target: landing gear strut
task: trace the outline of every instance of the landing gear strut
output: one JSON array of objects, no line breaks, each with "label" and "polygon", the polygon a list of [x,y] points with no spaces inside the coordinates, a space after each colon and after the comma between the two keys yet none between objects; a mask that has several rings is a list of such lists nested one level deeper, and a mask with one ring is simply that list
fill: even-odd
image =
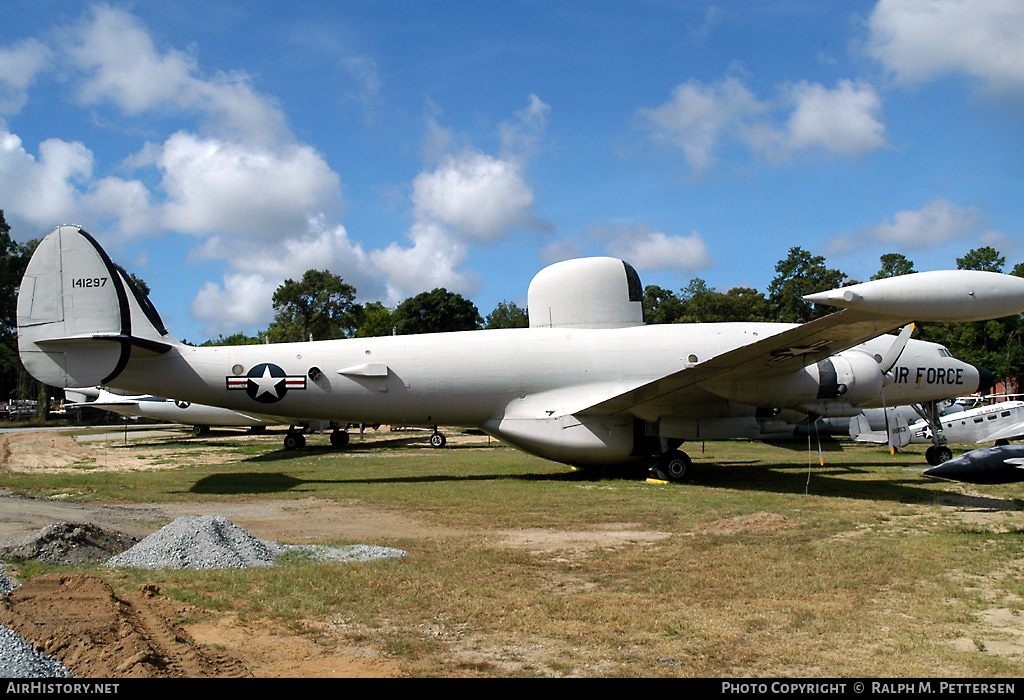
[{"label": "landing gear strut", "polygon": [[938,410],[937,402],[931,401],[923,404],[914,405],[915,410],[928,424],[931,434],[933,445],[926,450],[925,457],[929,465],[937,466],[953,458],[952,453],[946,442],[946,438],[942,430],[941,417]]}]

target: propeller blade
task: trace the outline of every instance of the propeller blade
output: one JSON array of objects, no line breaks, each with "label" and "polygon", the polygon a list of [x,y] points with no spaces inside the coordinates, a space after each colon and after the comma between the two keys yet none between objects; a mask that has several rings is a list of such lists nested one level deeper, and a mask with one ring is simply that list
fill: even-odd
[{"label": "propeller blade", "polygon": [[883,356],[880,363],[880,368],[883,374],[887,374],[896,364],[905,348],[915,328],[914,324],[912,323],[904,327],[897,338]]},{"label": "propeller blade", "polygon": [[893,441],[893,435],[890,427],[888,410],[885,403],[884,392],[884,385],[881,390],[881,398],[883,411],[883,415],[885,419],[885,423],[888,447],[891,455],[894,455],[896,451]]}]

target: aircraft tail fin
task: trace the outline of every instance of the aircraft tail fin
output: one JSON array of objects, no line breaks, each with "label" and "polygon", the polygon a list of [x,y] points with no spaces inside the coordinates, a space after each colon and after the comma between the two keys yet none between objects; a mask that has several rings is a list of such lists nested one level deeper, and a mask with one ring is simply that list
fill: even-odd
[{"label": "aircraft tail fin", "polygon": [[38,380],[48,385],[67,388],[105,384],[120,374],[133,354],[165,353],[178,343],[167,331],[153,306],[124,271],[113,263],[94,238],[77,226],[65,225],[56,228],[40,242],[28,265],[19,291],[17,317],[20,356],[27,370]]},{"label": "aircraft tail fin", "polygon": [[892,448],[902,448],[910,444],[909,426],[905,418],[899,413],[894,411],[887,424],[889,430],[885,431],[872,430],[867,417],[862,414],[851,419],[849,433],[852,439],[856,442],[864,443],[887,444]]}]

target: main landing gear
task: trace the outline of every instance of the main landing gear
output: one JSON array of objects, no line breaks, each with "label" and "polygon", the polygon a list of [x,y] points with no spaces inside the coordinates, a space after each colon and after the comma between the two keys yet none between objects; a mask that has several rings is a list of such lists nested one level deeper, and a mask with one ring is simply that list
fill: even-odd
[{"label": "main landing gear", "polygon": [[436,448],[443,448],[446,444],[446,438],[443,433],[438,432],[436,427],[435,427],[429,439],[431,447]]},{"label": "main landing gear", "polygon": [[933,401],[913,406],[915,410],[927,423],[930,429],[933,445],[927,449],[925,455],[927,463],[934,467],[952,459],[952,452],[946,443],[946,439],[942,431],[941,417],[937,402]]},{"label": "main landing gear", "polygon": [[674,449],[657,456],[649,471],[651,477],[662,481],[681,482],[693,477],[694,471],[694,466],[690,457],[684,452]]},{"label": "main landing gear", "polygon": [[290,428],[284,439],[284,449],[290,451],[299,449],[305,446],[306,442],[305,436],[302,433]]},{"label": "main landing gear", "polygon": [[949,447],[944,444],[941,444],[928,447],[925,454],[928,465],[937,466],[952,459],[952,453]]}]

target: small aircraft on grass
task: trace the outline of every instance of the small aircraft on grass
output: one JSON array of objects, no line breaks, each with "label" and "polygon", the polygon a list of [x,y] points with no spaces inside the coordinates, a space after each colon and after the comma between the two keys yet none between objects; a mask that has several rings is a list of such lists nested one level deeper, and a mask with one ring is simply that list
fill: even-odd
[{"label": "small aircraft on grass", "polygon": [[[940,415],[936,424],[928,420],[924,409],[918,409],[922,419],[908,425],[903,415],[894,415],[890,422],[895,426],[891,443],[896,447],[903,447],[909,444],[933,444],[926,453],[926,458],[930,465],[936,466],[952,458],[952,453],[946,443],[971,443],[994,442],[996,446],[1005,446],[1010,439],[1024,438],[1024,401],[1005,401]],[[890,441],[886,433],[865,427],[862,420],[858,422],[851,422],[850,433],[854,441],[882,443]]]},{"label": "small aircraft on grass", "polygon": [[65,390],[66,408],[97,408],[130,417],[141,417],[193,426],[193,433],[198,436],[207,434],[211,426],[248,427],[254,432],[259,432],[272,425],[289,425],[293,422],[290,418],[257,414],[253,412],[243,413],[223,408],[190,403],[186,401],[163,398],[145,394],[117,394],[101,387],[85,387]]},{"label": "small aircraft on grass", "polygon": [[[363,338],[251,346],[191,347],[171,337],[152,304],[114,264],[92,236],[73,225],[57,227],[40,242],[25,272],[18,299],[19,351],[25,367],[39,381],[56,387],[107,386],[246,412],[255,409],[297,419],[315,417],[345,425],[356,422],[476,428],[534,455],[583,468],[644,463],[659,477],[679,481],[690,476],[692,461],[679,447],[686,441],[761,436],[772,421],[811,414],[826,416],[856,408],[932,402],[978,389],[980,370],[951,356],[940,346],[910,339],[912,321],[972,321],[1024,312],[1024,279],[989,272],[940,270],[878,280],[806,296],[809,302],[839,307],[840,311],[804,324],[742,323],[644,325],[640,277],[629,264],[615,258],[584,258],[555,263],[536,274],[528,290],[529,328]],[[899,358],[945,352],[940,371],[918,378]],[[898,337],[884,335],[904,326]]]}]

